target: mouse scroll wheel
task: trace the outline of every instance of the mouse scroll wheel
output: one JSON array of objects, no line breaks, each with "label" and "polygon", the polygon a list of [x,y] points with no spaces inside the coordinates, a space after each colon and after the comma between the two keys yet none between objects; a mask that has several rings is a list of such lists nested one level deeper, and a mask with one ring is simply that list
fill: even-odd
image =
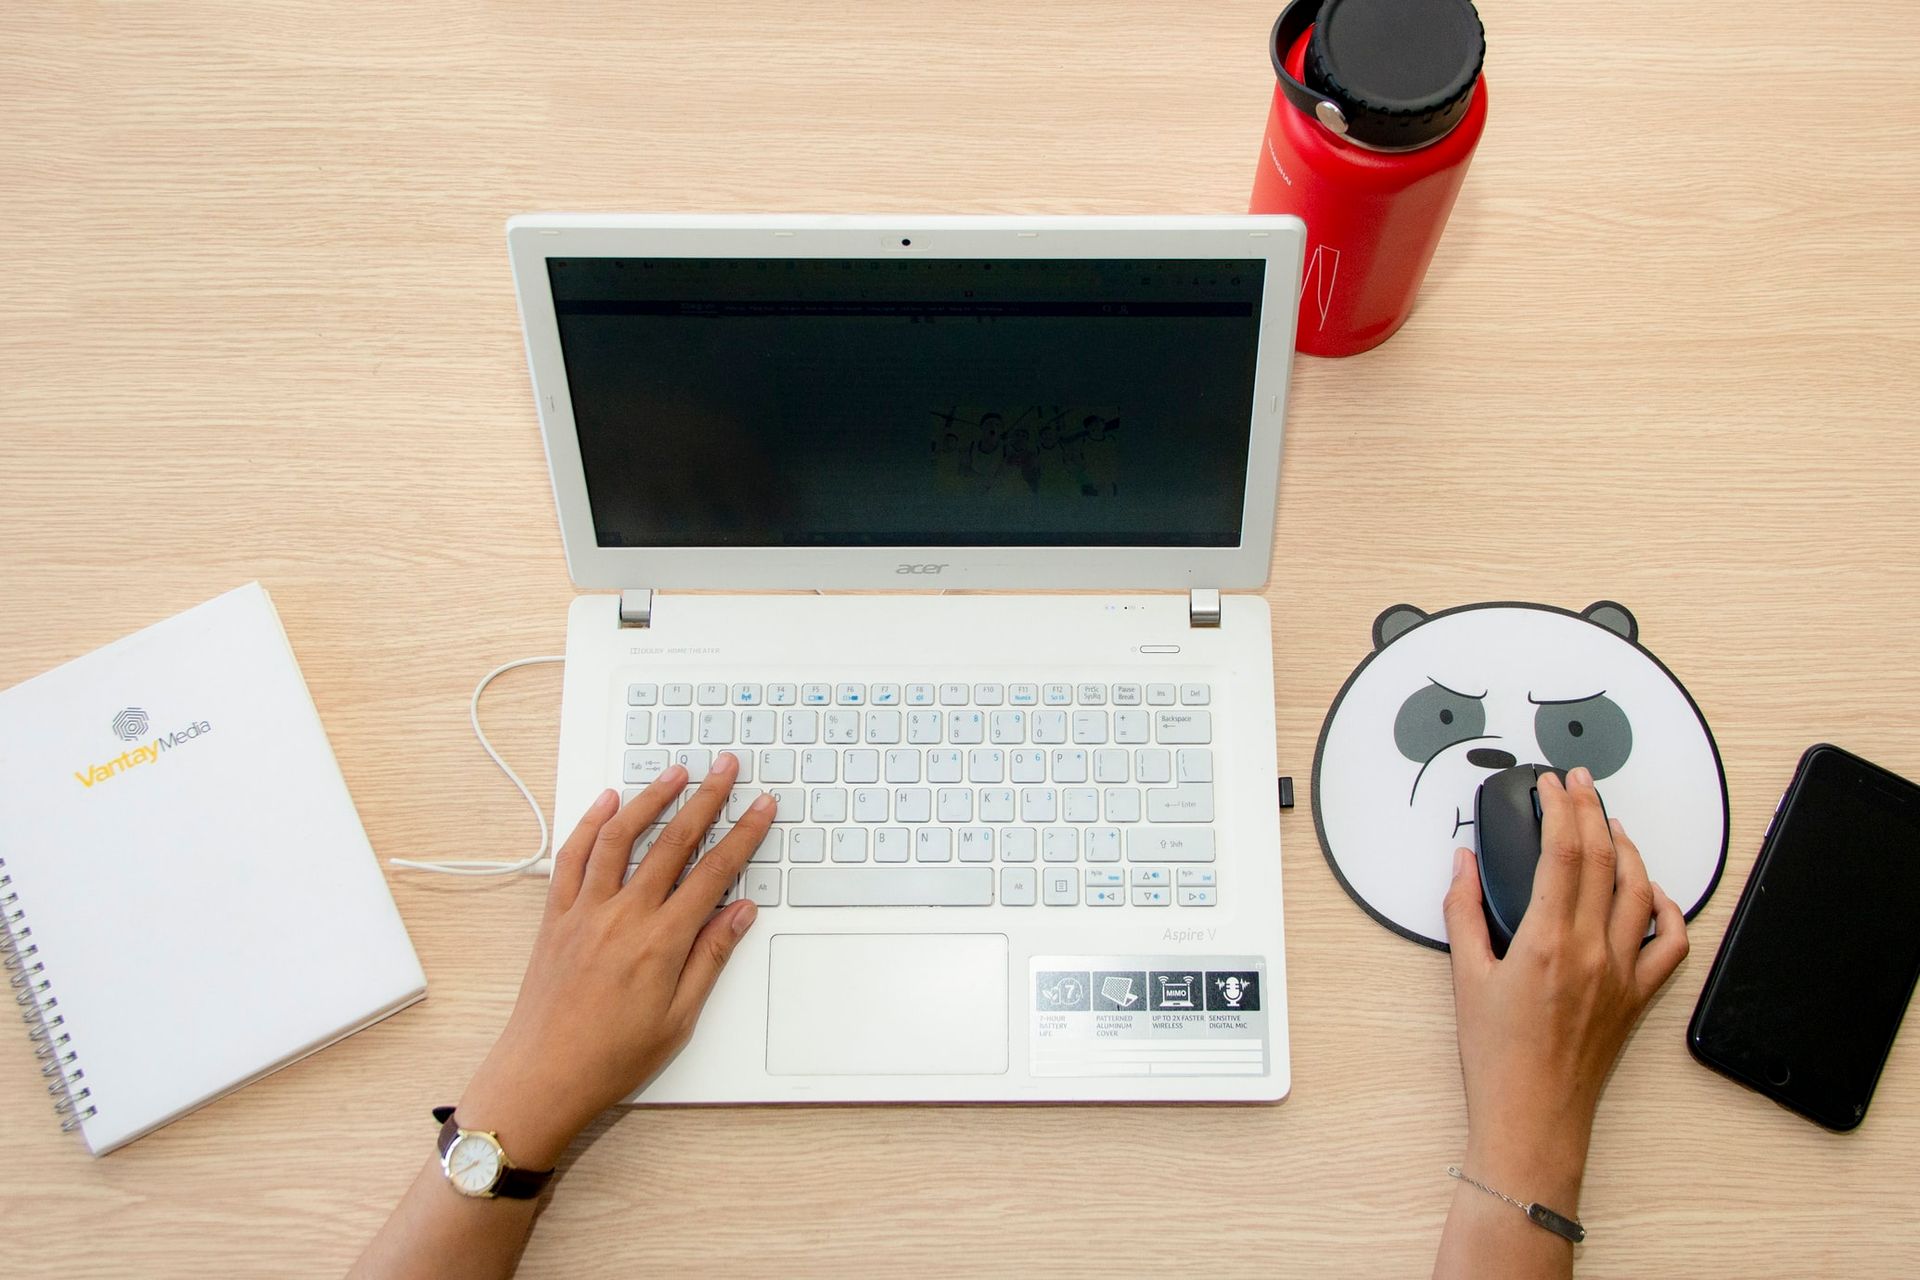
[{"label": "mouse scroll wheel", "polygon": [[1530,793],[1534,817],[1537,823],[1543,821],[1543,813],[1540,802],[1538,788],[1533,788]]}]

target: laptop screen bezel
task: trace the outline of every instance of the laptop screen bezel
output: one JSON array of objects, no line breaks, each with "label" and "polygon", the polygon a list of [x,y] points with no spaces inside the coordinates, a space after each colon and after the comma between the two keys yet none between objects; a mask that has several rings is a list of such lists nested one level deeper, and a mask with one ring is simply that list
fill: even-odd
[{"label": "laptop screen bezel", "polygon": [[[641,215],[528,215],[508,221],[508,241],[533,386],[569,571],[576,586],[589,589],[660,588],[739,590],[836,589],[1156,589],[1257,587],[1267,580],[1271,558],[1282,440],[1304,248],[1304,228],[1296,218],[1270,216],[1075,218],[999,217],[936,218]],[[546,260],[589,257],[896,258],[1123,259],[1261,260],[1265,263],[1245,494],[1237,544],[1223,547],[1093,546],[609,547],[597,542]]]}]

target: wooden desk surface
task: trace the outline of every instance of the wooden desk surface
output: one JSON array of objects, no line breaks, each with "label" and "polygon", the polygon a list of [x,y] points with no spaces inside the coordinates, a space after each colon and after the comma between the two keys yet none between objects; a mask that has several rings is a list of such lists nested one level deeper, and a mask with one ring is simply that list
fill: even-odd
[{"label": "wooden desk surface", "polygon": [[[1233,211],[1244,208],[1271,82],[1262,44],[1277,2],[1194,5],[611,3],[21,2],[0,15],[0,328],[0,686],[257,576],[274,592],[374,844],[383,855],[518,854],[534,838],[527,812],[469,739],[463,703],[477,674],[500,659],[559,649],[569,598],[504,253],[502,219],[528,210]],[[1832,1137],[1690,1063],[1681,1033],[1775,800],[1802,748],[1825,738],[1920,775],[1920,459],[1912,404],[1920,289],[1920,8],[1900,0],[1694,6],[1486,1],[1492,120],[1411,325],[1372,355],[1297,367],[1274,576],[1281,767],[1305,784],[1319,721],[1384,604],[1619,598],[1702,704],[1724,752],[1734,818],[1727,880],[1694,928],[1695,950],[1625,1052],[1602,1107],[1585,1203],[1584,1276],[1891,1276],[1920,1274],[1920,1039],[1898,1046],[1864,1130]],[[1284,822],[1294,1095],[1279,1107],[735,1109],[621,1114],[595,1131],[535,1234],[525,1274],[1416,1274],[1430,1263],[1464,1130],[1445,960],[1373,925],[1328,874],[1304,801]],[[539,884],[453,882],[402,873],[391,881],[432,983],[428,1002],[97,1163],[53,1128],[24,1037],[0,1030],[0,1232],[18,1273],[266,1274],[338,1272],[367,1239],[429,1147],[428,1104],[452,1097],[505,1018],[536,918]],[[545,668],[505,679],[487,717],[542,795],[550,795],[559,673]],[[466,952],[476,919],[504,941],[484,960]]]}]

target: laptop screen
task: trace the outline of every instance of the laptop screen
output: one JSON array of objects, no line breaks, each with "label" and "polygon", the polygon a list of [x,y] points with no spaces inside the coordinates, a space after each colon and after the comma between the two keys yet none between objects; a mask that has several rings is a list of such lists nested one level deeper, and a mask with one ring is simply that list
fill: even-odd
[{"label": "laptop screen", "polygon": [[597,543],[604,547],[1090,546],[1223,547],[1238,545],[1246,490],[1264,265],[1260,260],[967,260],[893,259],[549,258],[551,288]]}]

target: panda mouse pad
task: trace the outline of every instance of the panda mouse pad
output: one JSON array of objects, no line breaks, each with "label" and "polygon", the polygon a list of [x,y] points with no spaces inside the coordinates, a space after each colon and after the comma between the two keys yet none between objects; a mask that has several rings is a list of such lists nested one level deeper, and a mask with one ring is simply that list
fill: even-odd
[{"label": "panda mouse pad", "polygon": [[1724,771],[1712,734],[1687,690],[1639,640],[1637,623],[1626,607],[1604,600],[1578,613],[1537,603],[1477,603],[1428,614],[1407,604],[1386,609],[1373,623],[1373,646],[1331,704],[1316,750],[1312,794],[1315,823],[1327,860],[1346,891],[1380,923],[1415,941],[1443,949],[1447,942],[1441,904],[1451,878],[1454,847],[1479,848],[1472,825],[1480,782],[1517,763],[1590,768],[1610,815],[1621,820],[1643,854],[1649,874],[1692,919],[1721,877],[1729,835]]}]

